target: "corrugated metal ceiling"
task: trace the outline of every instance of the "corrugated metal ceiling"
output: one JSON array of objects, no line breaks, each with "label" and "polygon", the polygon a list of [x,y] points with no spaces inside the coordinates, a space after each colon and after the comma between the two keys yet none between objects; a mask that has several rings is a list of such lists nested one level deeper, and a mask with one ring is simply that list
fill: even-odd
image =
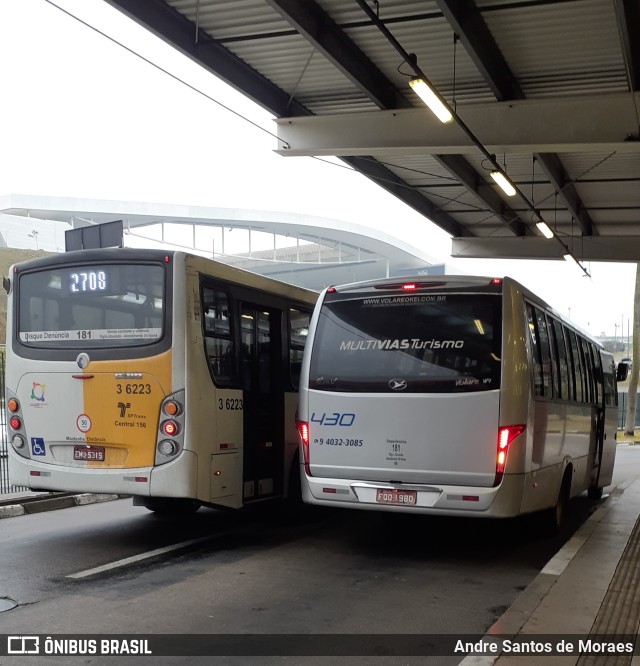
[{"label": "corrugated metal ceiling", "polygon": [[[559,117],[549,121],[563,128],[568,140],[554,153],[523,152],[523,146],[508,147],[496,159],[525,196],[507,199],[488,178],[489,166],[481,151],[448,156],[381,153],[373,132],[370,150],[342,158],[454,235],[464,237],[535,236],[536,209],[573,248],[576,235],[640,235],[640,117],[636,93],[640,88],[640,10],[637,0],[386,0],[365,3],[381,21],[381,26],[367,14],[361,0],[106,0],[155,32],[280,117],[303,115],[355,114],[388,109],[424,108],[407,84],[414,71],[382,31],[387,29],[406,53],[415,55],[422,70],[464,122],[466,104],[486,104],[486,123],[490,123],[496,102],[535,99],[548,101],[551,119],[555,100],[585,96],[584,114],[589,115],[592,96],[629,93],[627,108],[611,108],[612,115],[623,111],[632,118],[613,142],[609,135],[598,141],[602,117],[595,117],[589,143],[573,146],[571,118]],[[469,128],[481,146],[486,128],[482,124]]]}]

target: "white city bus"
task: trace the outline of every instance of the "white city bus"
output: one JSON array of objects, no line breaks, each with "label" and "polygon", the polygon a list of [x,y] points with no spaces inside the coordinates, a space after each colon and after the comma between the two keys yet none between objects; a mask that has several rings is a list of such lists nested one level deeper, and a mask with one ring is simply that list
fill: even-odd
[{"label": "white city bus", "polygon": [[298,449],[295,415],[299,374],[310,315],[318,294],[181,252],[123,249],[101,249],[66,253],[16,264],[4,286],[8,290],[6,396],[7,423],[10,437],[9,466],[11,484],[39,490],[132,494],[135,502],[155,511],[189,509],[205,504],[236,508],[254,502],[286,496],[292,468],[297,485],[298,465],[291,466]]},{"label": "white city bus", "polygon": [[315,307],[304,357],[300,389],[299,423],[303,500],[317,505],[449,515],[507,517],[543,510],[553,525],[559,524],[568,499],[586,490],[591,497],[600,497],[605,486],[611,483],[616,447],[617,407],[616,373],[612,354],[514,280],[459,276],[437,276],[373,281],[329,288],[322,293]]}]

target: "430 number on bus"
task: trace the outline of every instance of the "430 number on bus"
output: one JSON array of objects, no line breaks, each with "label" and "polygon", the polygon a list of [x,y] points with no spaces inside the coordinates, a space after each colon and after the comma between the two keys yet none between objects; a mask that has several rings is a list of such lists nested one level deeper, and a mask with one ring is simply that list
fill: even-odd
[{"label": "430 number on bus", "polygon": [[356,417],[354,413],[339,413],[335,412],[331,413],[319,413],[313,412],[310,419],[310,422],[325,426],[334,426],[349,427],[353,425]]}]

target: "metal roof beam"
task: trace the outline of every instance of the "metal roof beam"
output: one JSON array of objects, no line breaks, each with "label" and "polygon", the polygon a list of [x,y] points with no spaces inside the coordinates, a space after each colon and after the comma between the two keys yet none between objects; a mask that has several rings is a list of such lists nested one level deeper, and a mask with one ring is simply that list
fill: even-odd
[{"label": "metal roof beam", "polygon": [[436,3],[462,43],[470,57],[498,100],[517,99],[523,99],[524,95],[478,9],[473,0],[436,0]]},{"label": "metal roof beam", "polygon": [[309,114],[308,110],[284,91],[253,69],[214,39],[203,30],[199,30],[196,41],[196,25],[162,0],[104,0],[109,4],[161,38],[188,57],[241,92],[276,116]]},{"label": "metal roof beam", "polygon": [[589,215],[583,205],[574,185],[571,181],[562,164],[558,156],[554,154],[535,154],[534,157],[539,162],[548,178],[572,216],[575,219],[584,235],[590,236],[597,232]]},{"label": "metal roof beam", "polygon": [[409,107],[409,104],[388,79],[338,26],[334,20],[313,0],[266,0],[266,2],[284,18],[316,49],[324,55],[327,59],[356,85],[376,104],[381,108]]},{"label": "metal roof beam", "polygon": [[493,213],[500,220],[517,236],[522,236],[533,233],[520,218],[518,214],[505,203],[492,186],[479,178],[477,171],[460,155],[435,155],[434,158],[460,181],[478,201],[481,205]]},{"label": "metal roof beam", "polygon": [[614,0],[614,5],[617,17],[623,53],[628,74],[631,89],[635,91],[640,90],[640,41],[637,36],[640,32],[640,3],[636,0]]},{"label": "metal roof beam", "polygon": [[[437,4],[462,42],[471,58],[499,101],[522,100],[525,96],[482,16],[480,11],[473,0],[436,0]],[[570,182],[559,156],[548,151],[545,155],[540,154],[536,156],[553,185],[559,192],[562,199],[572,216],[576,218],[584,234],[590,235],[596,231],[591,219],[574,186]],[[617,4],[627,5],[624,9],[618,9],[622,19],[631,15],[631,4],[636,5],[635,13],[638,18],[637,0],[616,0]],[[627,57],[633,59],[634,55],[630,50]],[[575,116],[557,116],[573,118]],[[630,32],[625,35],[630,39]]]},{"label": "metal roof beam", "polygon": [[[599,152],[640,153],[640,141],[628,141],[628,135],[637,129],[636,104],[640,107],[640,93],[635,93],[635,101],[627,92],[595,95],[463,105],[458,105],[458,112],[490,152],[495,154],[510,153]],[[290,155],[373,155],[478,154],[477,148],[456,124],[441,124],[428,110],[418,108],[389,111],[337,114],[319,117],[282,118],[278,120],[278,134],[290,147],[279,144],[278,153]],[[570,123],[558,122],[558,118],[572,118]]]},{"label": "metal roof beam", "polygon": [[[563,259],[564,249],[560,243],[540,237],[517,238],[509,237],[475,237],[471,238],[453,238],[451,256],[455,258],[473,258],[538,259]],[[575,239],[573,243],[568,237],[561,237],[579,261],[605,261],[636,262],[640,261],[640,237],[636,236],[596,237],[592,236]]]}]

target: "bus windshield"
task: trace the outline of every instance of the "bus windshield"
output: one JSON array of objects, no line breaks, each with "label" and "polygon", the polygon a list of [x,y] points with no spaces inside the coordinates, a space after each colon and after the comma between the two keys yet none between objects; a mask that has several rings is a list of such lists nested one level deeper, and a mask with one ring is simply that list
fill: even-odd
[{"label": "bus windshield", "polygon": [[445,294],[441,295],[384,296],[371,298],[345,298],[338,295],[328,296],[321,311],[311,357],[309,387],[315,390],[353,392],[394,392],[453,393],[499,389],[500,384],[502,307],[500,295],[472,294]]},{"label": "bus windshield", "polygon": [[165,269],[157,264],[102,263],[98,264],[54,267],[36,271],[29,271],[19,275],[17,337],[22,344],[37,348],[59,348],[128,347],[157,342],[163,336],[165,279]]}]

